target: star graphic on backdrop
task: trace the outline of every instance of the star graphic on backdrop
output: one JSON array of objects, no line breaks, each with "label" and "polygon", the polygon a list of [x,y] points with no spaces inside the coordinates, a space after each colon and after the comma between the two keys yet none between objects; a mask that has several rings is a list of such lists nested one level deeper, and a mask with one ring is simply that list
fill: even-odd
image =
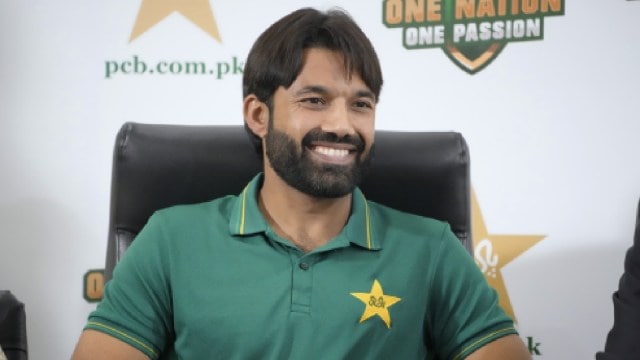
[{"label": "star graphic on backdrop", "polygon": [[135,24],[130,37],[130,42],[157,24],[171,14],[177,12],[181,14],[216,40],[222,42],[212,10],[208,0],[142,0],[142,2]]},{"label": "star graphic on backdrop", "polygon": [[391,326],[391,320],[388,308],[401,300],[401,298],[384,294],[381,285],[376,278],[373,283],[370,293],[350,293],[364,303],[366,307],[359,321],[361,323],[375,315],[378,315],[384,322],[389,329]]},{"label": "star graphic on backdrop", "polygon": [[502,269],[513,260],[546,237],[545,235],[498,235],[489,233],[485,224],[475,192],[472,191],[472,232],[474,251],[474,258],[484,275],[489,284],[496,290],[499,296],[499,303],[503,310],[516,321],[515,315],[502,274]]}]

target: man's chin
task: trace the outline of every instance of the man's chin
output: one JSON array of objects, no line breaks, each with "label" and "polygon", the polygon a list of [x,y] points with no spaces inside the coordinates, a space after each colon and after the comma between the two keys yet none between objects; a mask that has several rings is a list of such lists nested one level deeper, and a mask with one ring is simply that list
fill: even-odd
[{"label": "man's chin", "polygon": [[[316,174],[315,181],[315,186],[313,186],[312,196],[327,198],[338,198],[350,194],[357,185],[357,180],[351,171],[350,173],[351,168],[348,168],[347,171],[325,171]],[[336,170],[334,167],[332,170]]]},{"label": "man's chin", "polygon": [[345,187],[335,187],[326,187],[319,189],[315,189],[312,191],[303,191],[308,195],[317,199],[336,199],[341,198],[348,195],[352,193],[353,187],[349,188]]}]

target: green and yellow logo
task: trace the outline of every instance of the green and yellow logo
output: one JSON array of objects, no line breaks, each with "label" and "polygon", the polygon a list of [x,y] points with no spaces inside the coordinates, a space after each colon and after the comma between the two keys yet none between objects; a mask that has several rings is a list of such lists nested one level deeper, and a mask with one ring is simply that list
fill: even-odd
[{"label": "green and yellow logo", "polygon": [[104,283],[104,270],[100,269],[93,270],[88,270],[85,274],[83,278],[83,296],[87,302],[97,302],[101,300],[103,295]]},{"label": "green and yellow logo", "polygon": [[564,15],[565,8],[564,0],[383,0],[383,23],[390,28],[403,28],[403,46],[409,50],[418,49],[441,48],[450,59],[460,68],[470,74],[474,74],[483,69],[493,61],[509,42],[542,40],[544,35],[544,17]]}]

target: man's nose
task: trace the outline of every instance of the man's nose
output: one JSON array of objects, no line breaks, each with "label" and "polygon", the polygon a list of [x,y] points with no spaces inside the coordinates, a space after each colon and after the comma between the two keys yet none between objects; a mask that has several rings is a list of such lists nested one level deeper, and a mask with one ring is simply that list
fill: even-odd
[{"label": "man's nose", "polygon": [[339,102],[331,107],[327,113],[322,125],[322,131],[327,132],[334,133],[340,137],[347,135],[351,135],[355,134],[350,112],[346,104],[342,102]]}]

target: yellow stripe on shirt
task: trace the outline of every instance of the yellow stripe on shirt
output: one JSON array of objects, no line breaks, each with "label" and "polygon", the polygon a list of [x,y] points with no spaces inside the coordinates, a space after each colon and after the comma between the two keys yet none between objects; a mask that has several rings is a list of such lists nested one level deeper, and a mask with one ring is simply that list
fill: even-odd
[{"label": "yellow stripe on shirt", "polygon": [[477,340],[471,344],[469,345],[457,354],[453,359],[453,360],[457,360],[462,359],[462,356],[468,351],[478,345],[478,344],[496,336],[508,333],[511,333],[515,331],[515,328],[511,327],[495,331]]},{"label": "yellow stripe on shirt", "polygon": [[366,228],[367,246],[370,251],[371,248],[371,241],[370,220],[368,204],[368,203],[366,199],[362,193],[361,193],[365,206],[365,214]]},{"label": "yellow stripe on shirt", "polygon": [[242,201],[241,218],[239,226],[239,231],[240,235],[244,235],[245,219],[246,199],[246,195],[248,186],[244,188],[242,196]]},{"label": "yellow stripe on shirt", "polygon": [[119,330],[104,324],[96,322],[88,322],[87,324],[108,330],[125,338],[137,344],[146,350],[150,354],[154,357],[158,357],[158,353],[148,345],[133,337]]}]

